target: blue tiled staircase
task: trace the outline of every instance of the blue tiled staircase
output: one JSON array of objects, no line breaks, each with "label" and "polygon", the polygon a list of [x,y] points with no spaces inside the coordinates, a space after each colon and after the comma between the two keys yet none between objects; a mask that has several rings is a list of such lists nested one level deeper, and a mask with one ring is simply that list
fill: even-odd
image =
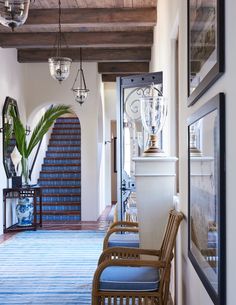
[{"label": "blue tiled staircase", "polygon": [[43,221],[77,221],[81,220],[81,154],[81,143],[80,124],[78,118],[65,117],[65,118],[58,118],[54,125],[46,154],[38,182],[42,189],[43,215]]}]

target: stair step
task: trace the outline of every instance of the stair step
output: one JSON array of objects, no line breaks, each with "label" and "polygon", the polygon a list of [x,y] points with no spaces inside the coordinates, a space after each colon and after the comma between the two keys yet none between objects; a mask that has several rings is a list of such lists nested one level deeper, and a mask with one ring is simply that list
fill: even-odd
[{"label": "stair step", "polygon": [[78,145],[76,146],[80,145],[81,141],[80,140],[64,139],[63,140],[59,139],[55,139],[51,140],[50,138],[49,143],[49,145],[55,145],[60,146],[64,145],[62,146],[67,145]]},{"label": "stair step", "polygon": [[40,173],[39,184],[40,184],[41,179],[47,179],[51,181],[59,181],[63,180],[63,181],[67,182],[70,177],[71,181],[77,181],[78,178],[78,181],[81,181],[81,174],[80,172],[74,173],[67,173],[65,172],[61,173],[54,172],[56,173],[50,172],[42,172]]},{"label": "stair step", "polygon": [[66,124],[75,125],[79,125],[80,127],[80,122],[79,121],[71,123],[72,122],[63,121],[65,122],[60,122],[56,121],[54,125],[54,126],[57,125],[68,125]]},{"label": "stair step", "polygon": [[73,165],[73,166],[69,164],[49,164],[45,165],[42,165],[42,170],[45,171],[59,171],[63,172],[65,170],[67,172],[69,171],[76,172],[78,171],[79,172],[81,171],[81,167],[78,165]]},{"label": "stair step", "polygon": [[44,202],[43,204],[43,208],[47,206],[66,206],[64,207],[71,206],[78,206],[76,207],[81,208],[80,206],[80,202],[72,202],[74,201],[68,202],[59,202],[55,201],[53,202]]},{"label": "stair step", "polygon": [[80,162],[80,158],[72,156],[63,157],[57,156],[55,157],[45,157],[44,160],[66,160],[64,159],[69,160],[79,160]]},{"label": "stair step", "polygon": [[72,212],[74,211],[81,212],[81,209],[79,205],[77,203],[76,207],[74,204],[74,206],[68,205],[44,205],[43,208],[43,212],[57,211],[66,212],[72,211]]},{"label": "stair step", "polygon": [[58,211],[54,210],[52,211],[42,211],[42,215],[80,215],[81,213],[81,211]]},{"label": "stair step", "polygon": [[[78,143],[62,143],[62,141],[55,141],[55,143],[51,143],[51,141],[48,146],[49,147],[58,147],[60,149],[64,147],[65,149],[70,150],[71,150],[72,147],[76,147],[79,151],[80,149],[80,142]],[[70,145],[66,147],[65,146],[65,145]]]},{"label": "stair step", "polygon": [[60,157],[65,158],[79,158],[81,157],[81,153],[79,152],[73,152],[69,151],[65,152],[55,151],[49,151],[51,152],[46,152],[46,158],[62,158]]},{"label": "stair step", "polygon": [[41,171],[40,174],[40,179],[44,178],[53,179],[63,179],[72,178],[70,179],[79,178],[79,179],[81,178],[81,174],[80,171],[76,172],[72,171],[62,171],[64,172],[58,171]]},{"label": "stair step", "polygon": [[80,194],[69,194],[71,195],[65,194],[44,194],[42,197],[42,202],[43,204],[47,203],[56,202],[63,204],[66,202],[68,205],[71,202],[77,202],[79,205],[81,201],[81,197]]},{"label": "stair step", "polygon": [[[78,178],[74,178],[68,177],[69,178],[60,177],[55,177],[53,180],[56,181],[79,181],[82,179]],[[48,178],[39,178],[38,181],[52,181],[52,177],[51,179],[50,177]]]},{"label": "stair step", "polygon": [[39,179],[38,178],[38,182],[41,187],[58,186],[66,187],[67,186],[80,186],[81,180],[80,178],[62,179],[63,178],[43,178],[47,180]]},{"label": "stair step", "polygon": [[[65,167],[69,167],[71,165],[69,164],[46,164],[47,167],[58,167],[56,166],[60,167],[65,166]],[[45,165],[44,163],[43,166]]]},{"label": "stair step", "polygon": [[80,223],[81,219],[81,216],[80,215],[76,215],[70,216],[72,215],[43,215],[42,220],[43,218],[43,222],[48,222],[46,221],[54,222],[52,221],[59,223],[57,222],[62,222],[62,223],[66,221],[66,222],[71,221]]},{"label": "stair step", "polygon": [[58,191],[44,189],[43,191],[42,189],[42,197],[57,197],[55,196],[60,197],[60,196],[63,197],[69,196],[71,197],[75,196],[80,197],[81,195],[81,191],[80,189],[74,190],[73,191],[68,189],[64,189],[64,191],[61,187]]},{"label": "stair step", "polygon": [[58,118],[56,121],[56,123],[62,123],[60,122],[64,123],[67,122],[71,123],[71,122],[75,123],[74,122],[79,124],[79,119],[76,117],[60,117],[62,118]]},{"label": "stair step", "polygon": [[[68,181],[63,180],[53,181],[39,181],[39,185],[42,187],[48,188],[49,187],[67,187],[71,186],[80,187],[81,183],[80,182],[80,178],[78,181],[74,180]],[[51,180],[53,180],[52,177]]]},{"label": "stair step", "polygon": [[63,152],[66,151],[66,152],[70,151],[75,152],[79,152],[80,150],[80,145],[72,145],[68,146],[62,145],[48,145],[48,152],[55,151]]},{"label": "stair step", "polygon": [[[66,197],[64,198],[66,202],[67,199],[72,199],[72,197],[78,197],[80,200],[80,194],[76,193],[72,193],[66,194],[68,193],[64,194],[66,193],[48,193],[44,194],[41,196],[46,198],[49,197],[57,197],[61,199],[63,199],[60,197]],[[54,200],[55,202],[55,199]]]},{"label": "stair step", "polygon": [[56,158],[54,157],[47,157],[45,158],[44,159],[44,165],[63,165],[67,166],[68,165],[72,165],[77,164],[75,165],[80,165],[80,158],[76,158],[70,157],[71,158],[63,157]]},{"label": "stair step", "polygon": [[41,186],[43,196],[45,195],[52,194],[56,194],[61,195],[59,194],[64,194],[68,195],[77,194],[81,192],[80,187],[80,185],[73,186],[69,185],[63,186],[49,185],[51,186]]},{"label": "stair step", "polygon": [[[59,188],[59,189],[62,188],[68,188],[66,189],[71,188],[76,188],[76,187],[77,186],[68,186],[68,185],[64,187],[62,186],[55,186],[55,188]],[[47,187],[45,186],[40,187],[43,189]],[[53,186],[49,186],[48,188],[54,188]],[[77,187],[78,188],[79,188],[81,187]]]},{"label": "stair step", "polygon": [[80,140],[81,138],[80,134],[73,134],[69,133],[67,134],[52,134],[51,137],[52,140],[58,140],[56,139],[65,140],[63,139],[67,140],[66,139],[76,140]]},{"label": "stair step", "polygon": [[57,126],[59,127],[53,127],[52,132],[51,134],[56,135],[64,135],[69,133],[70,134],[81,135],[81,131],[80,127],[70,127],[69,125],[65,127]]},{"label": "stair step", "polygon": [[62,136],[66,136],[70,135],[74,137],[81,137],[81,133],[80,129],[71,128],[65,129],[67,128],[63,128],[60,130],[57,129],[52,131],[51,136],[52,137],[57,136],[55,137],[60,136],[60,137]]}]

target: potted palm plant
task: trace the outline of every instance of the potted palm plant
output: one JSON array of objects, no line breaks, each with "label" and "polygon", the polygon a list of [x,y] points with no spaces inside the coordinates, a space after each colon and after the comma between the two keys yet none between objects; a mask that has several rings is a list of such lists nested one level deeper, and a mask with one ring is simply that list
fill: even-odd
[{"label": "potted palm plant", "polygon": [[[47,110],[41,118],[36,126],[33,131],[28,142],[27,139],[26,130],[18,115],[13,107],[9,110],[13,120],[13,131],[15,138],[16,142],[16,146],[18,150],[21,155],[21,173],[23,180],[23,185],[27,186],[29,182],[29,176],[28,159],[30,155],[35,147],[42,139],[49,129],[52,126],[56,119],[65,114],[71,113],[70,106],[61,105],[57,106],[53,106]],[[18,220],[18,226],[24,227],[32,225],[34,211],[32,201],[28,198],[24,197],[18,199],[18,202],[16,206],[16,212]]]},{"label": "potted palm plant", "polygon": [[29,172],[28,161],[29,157],[36,145],[40,142],[51,126],[52,126],[56,119],[65,114],[71,113],[71,109],[70,106],[62,105],[56,105],[58,106],[53,106],[48,109],[41,118],[36,126],[33,131],[28,142],[25,128],[14,108],[10,109],[10,114],[13,120],[13,131],[15,136],[16,144],[18,150],[22,157],[21,160],[21,173],[23,180],[23,185],[28,185],[29,181]]}]

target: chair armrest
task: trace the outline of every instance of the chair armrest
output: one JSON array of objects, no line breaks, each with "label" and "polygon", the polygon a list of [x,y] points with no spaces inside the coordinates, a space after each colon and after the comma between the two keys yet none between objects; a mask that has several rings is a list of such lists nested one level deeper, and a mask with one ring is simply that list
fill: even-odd
[{"label": "chair armrest", "polygon": [[115,227],[137,227],[139,226],[137,222],[121,221],[117,221],[110,225],[109,230]]},{"label": "chair armrest", "polygon": [[160,250],[146,249],[135,248],[121,247],[112,247],[104,250],[100,257],[98,261],[98,265],[107,260],[124,259],[135,259],[140,258],[140,255],[145,255],[159,257],[161,253],[161,251]]},{"label": "chair armrest", "polygon": [[149,267],[164,268],[168,265],[165,261],[145,260],[137,260],[115,259],[113,260],[107,260],[98,265],[98,266],[94,274],[93,283],[93,292],[95,292],[99,290],[99,283],[101,274],[105,268],[113,266],[118,266],[137,267]]},{"label": "chair armrest", "polygon": [[120,227],[116,227],[118,228],[113,228],[108,231],[104,239],[103,245],[103,249],[109,248],[108,247],[108,243],[110,236],[114,233],[119,232],[123,232],[138,233],[139,231],[140,230],[136,227],[137,228],[130,228]]}]

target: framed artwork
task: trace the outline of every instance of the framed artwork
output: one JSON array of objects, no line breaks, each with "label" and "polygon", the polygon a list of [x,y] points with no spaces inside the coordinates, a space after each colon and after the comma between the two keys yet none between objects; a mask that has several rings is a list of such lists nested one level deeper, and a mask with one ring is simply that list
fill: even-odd
[{"label": "framed artwork", "polygon": [[16,175],[15,169],[14,165],[12,161],[11,154],[13,151],[16,145],[16,141],[13,132],[13,120],[11,114],[10,116],[10,111],[13,110],[19,117],[19,112],[16,100],[12,98],[7,96],[5,100],[5,101],[2,112],[2,122],[3,126],[2,126],[1,130],[3,133],[3,163],[6,174],[6,175],[8,179]]},{"label": "framed artwork", "polygon": [[212,300],[215,305],[226,304],[225,297],[226,292],[225,287],[226,276],[225,272],[226,268],[226,247],[225,242],[226,238],[225,217],[225,207],[226,203],[225,188],[225,117],[224,94],[220,93],[209,101],[188,119],[188,184],[189,188],[188,209],[188,255],[196,271]]},{"label": "framed artwork", "polygon": [[194,104],[207,89],[221,76],[224,71],[224,0],[188,0],[188,106]]}]

